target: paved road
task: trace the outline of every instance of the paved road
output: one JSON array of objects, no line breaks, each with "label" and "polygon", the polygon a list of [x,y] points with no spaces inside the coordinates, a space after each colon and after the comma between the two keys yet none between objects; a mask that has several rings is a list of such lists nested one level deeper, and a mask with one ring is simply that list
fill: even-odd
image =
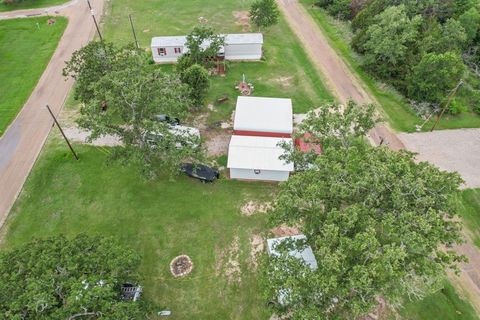
[{"label": "paved road", "polygon": [[[67,17],[69,21],[68,25],[51,60],[30,97],[14,121],[0,139],[0,227],[3,225],[10,209],[19,194],[26,179],[37,158],[42,147],[52,127],[52,121],[45,107],[46,103],[50,105],[54,113],[58,114],[62,107],[73,82],[72,80],[65,81],[62,75],[64,61],[68,60],[73,52],[88,43],[94,37],[94,27],[86,1],[75,0],[65,5],[56,7],[52,9],[41,9],[24,10],[0,14],[0,19],[6,19],[33,16],[45,14],[46,10],[52,15],[58,14]],[[103,12],[103,0],[90,0],[96,12]]]},{"label": "paved road", "polygon": [[[300,40],[317,69],[325,76],[324,82],[334,94],[340,102],[344,103],[351,100],[361,104],[374,102],[376,100],[369,95],[362,85],[360,80],[351,72],[345,63],[337,54],[329,44],[326,38],[318,26],[305,9],[297,0],[277,0],[279,6],[291,27]],[[388,127],[386,124],[380,124],[369,133],[369,137],[372,142],[377,145],[382,143],[387,145],[394,150],[398,150],[404,147],[402,143]]]}]

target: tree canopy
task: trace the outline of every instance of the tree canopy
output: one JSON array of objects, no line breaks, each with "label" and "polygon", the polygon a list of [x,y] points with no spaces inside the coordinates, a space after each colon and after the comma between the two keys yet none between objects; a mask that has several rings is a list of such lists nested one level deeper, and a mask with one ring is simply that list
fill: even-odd
[{"label": "tree canopy", "polygon": [[336,146],[348,147],[356,138],[366,136],[369,130],[372,129],[379,120],[376,111],[375,105],[372,104],[360,105],[350,100],[347,104],[343,105],[334,103],[332,104],[324,104],[317,109],[309,113],[306,119],[299,125],[298,135],[302,135],[305,133],[309,133],[325,147]]},{"label": "tree canopy", "polygon": [[366,31],[366,39],[363,45],[367,67],[385,78],[397,77],[401,74],[406,72],[402,69],[407,65],[407,60],[411,59],[412,49],[412,45],[416,43],[419,34],[418,29],[422,22],[421,16],[416,16],[412,18],[408,18],[405,7],[402,5],[397,7],[390,7],[375,17],[375,23],[370,26]]},{"label": "tree canopy", "polygon": [[[480,4],[474,0],[463,0],[455,1],[433,0],[424,1],[410,0],[316,0],[317,4],[336,17],[352,20],[353,35],[351,45],[359,53],[363,55],[362,61],[367,71],[380,80],[394,86],[399,91],[412,101],[412,105],[429,104],[432,108],[430,112],[437,110],[437,103],[432,104],[432,95],[423,95],[425,82],[414,83],[413,78],[436,78],[420,72],[430,72],[424,67],[427,60],[432,60],[432,55],[455,53],[461,58],[459,62],[464,65],[463,80],[465,84],[451,103],[462,107],[460,109],[478,111],[478,106],[480,87]],[[438,90],[433,94],[436,101],[445,100],[449,93],[444,90],[441,98]]]},{"label": "tree canopy", "polygon": [[199,25],[194,28],[191,33],[187,35],[186,47],[188,48],[188,54],[191,64],[207,65],[212,58],[216,57],[218,53],[220,48],[224,45],[224,38],[216,33],[212,27],[205,25]]},{"label": "tree canopy", "polygon": [[72,239],[59,236],[30,242],[9,251],[0,251],[0,317],[6,319],[94,319],[128,320],[144,318],[146,312],[143,303],[125,301],[120,298],[120,286],[126,281],[135,283],[139,278],[137,271],[140,261],[139,256],[132,250],[121,246],[109,238],[80,235]]},{"label": "tree canopy", "polygon": [[[294,138],[301,139],[308,144],[321,146],[322,148],[339,147],[347,148],[351,145],[358,139],[362,139],[380,120],[376,113],[376,108],[374,104],[360,105],[351,100],[345,105],[330,103],[324,104],[315,110],[308,113],[306,119],[300,124],[295,133]],[[296,170],[302,171],[313,167],[318,154],[313,150],[306,152],[298,149],[290,144],[286,144],[283,146],[286,151],[282,158],[289,162],[294,162]]]},{"label": "tree canopy", "polygon": [[[163,171],[172,174],[178,172],[178,165],[185,160],[192,161],[201,159],[203,155],[198,146],[200,142],[198,137],[185,130],[176,130],[167,122],[158,121],[158,115],[166,115],[172,118],[184,118],[193,103],[191,99],[193,88],[182,82],[178,74],[162,72],[157,66],[148,64],[145,53],[129,47],[117,48],[107,43],[105,45],[111,54],[106,58],[102,55],[95,58],[76,58],[85,56],[94,49],[103,50],[103,46],[94,43],[81,49],[67,65],[67,73],[77,79],[84,79],[85,86],[77,87],[79,95],[85,97],[80,110],[80,116],[77,122],[83,128],[88,130],[90,140],[106,135],[118,137],[123,145],[112,150],[111,156],[129,163],[139,163],[146,176],[154,177]],[[108,63],[102,64],[105,59]]]},{"label": "tree canopy", "polygon": [[257,0],[253,2],[250,8],[250,17],[256,26],[260,28],[264,28],[269,27],[278,23],[279,15],[279,10],[275,0]]},{"label": "tree canopy", "polygon": [[184,70],[180,75],[181,81],[186,84],[191,88],[190,96],[195,106],[199,107],[203,105],[205,99],[208,92],[210,86],[209,77],[208,71],[202,66],[197,64],[193,64]]},{"label": "tree canopy", "polygon": [[[265,269],[267,275],[266,294],[270,299],[276,299],[281,291],[287,294],[288,306],[277,305],[277,313],[289,312],[294,319],[348,319],[367,313],[375,306],[378,297],[383,297],[389,302],[397,302],[407,295],[420,296],[427,291],[437,289],[444,272],[444,268],[455,268],[457,262],[463,259],[450,249],[450,245],[461,242],[460,225],[455,220],[455,201],[461,180],[457,174],[443,172],[427,163],[415,163],[412,153],[404,152],[396,153],[384,147],[374,148],[358,142],[348,148],[326,148],[324,154],[316,159],[315,168],[297,173],[281,186],[270,217],[274,225],[285,224],[299,228],[307,237],[307,244],[311,246],[318,263],[318,269],[313,271],[286,254],[269,260]],[[302,248],[305,243],[291,243],[293,247]]]},{"label": "tree canopy", "polygon": [[425,55],[417,66],[414,67],[412,74],[409,79],[409,95],[415,99],[435,103],[439,103],[445,99],[462,78],[465,68],[458,54],[450,52],[443,54],[430,53]]}]

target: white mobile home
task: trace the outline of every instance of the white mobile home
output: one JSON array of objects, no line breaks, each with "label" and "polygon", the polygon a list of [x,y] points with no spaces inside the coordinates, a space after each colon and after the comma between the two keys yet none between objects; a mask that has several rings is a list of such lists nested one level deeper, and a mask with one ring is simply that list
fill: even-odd
[{"label": "white mobile home", "polygon": [[277,98],[256,97],[238,96],[237,101],[234,122],[234,135],[240,135],[263,136],[291,138],[293,130],[293,118],[292,103],[291,99]]},{"label": "white mobile home", "polygon": [[[218,51],[218,57],[222,59],[235,61],[252,60],[259,60],[262,58],[263,48],[263,35],[260,33],[244,33],[242,34],[232,34],[222,35],[225,40],[225,45]],[[151,45],[153,60],[157,63],[175,63],[179,57],[188,52],[187,41],[186,36],[163,36],[152,38]],[[203,46],[207,47],[209,43],[204,43]]]},{"label": "white mobile home", "polygon": [[229,170],[231,179],[253,180],[276,181],[284,181],[288,180],[289,175],[294,169],[293,163],[287,163],[280,158],[285,151],[280,144],[285,143],[293,143],[291,138],[262,137],[248,136],[237,136],[233,135],[229,145],[228,160],[227,167]]}]

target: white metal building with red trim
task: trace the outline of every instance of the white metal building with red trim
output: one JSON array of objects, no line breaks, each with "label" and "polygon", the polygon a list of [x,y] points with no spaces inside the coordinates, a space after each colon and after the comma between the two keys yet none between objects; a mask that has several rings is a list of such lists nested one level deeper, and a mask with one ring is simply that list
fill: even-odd
[{"label": "white metal building with red trim", "polygon": [[230,177],[234,179],[275,181],[288,181],[289,174],[295,169],[293,163],[288,163],[280,157],[286,152],[282,144],[292,145],[293,115],[291,99],[240,96],[237,100],[234,122],[234,134],[230,141],[227,167],[230,172]]},{"label": "white metal building with red trim", "polygon": [[280,158],[285,152],[282,146],[283,143],[289,144],[293,143],[291,138],[264,137],[252,136],[239,136],[233,135],[230,142],[229,147],[228,161],[227,166],[230,171],[230,178],[234,179],[253,180],[280,181],[284,181],[288,180],[289,175],[294,169],[293,163],[287,163]]},{"label": "white metal building with red trim", "polygon": [[262,136],[279,137],[291,138],[293,130],[293,111],[291,99],[279,98],[256,97],[238,96],[237,101],[234,122],[234,135]]}]

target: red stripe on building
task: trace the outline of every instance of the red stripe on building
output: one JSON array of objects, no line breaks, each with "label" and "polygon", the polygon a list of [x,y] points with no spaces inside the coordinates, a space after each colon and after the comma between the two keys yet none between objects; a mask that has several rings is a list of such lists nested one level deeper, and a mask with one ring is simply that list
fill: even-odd
[{"label": "red stripe on building", "polygon": [[291,134],[286,133],[266,132],[257,131],[239,130],[234,130],[234,135],[243,136],[252,136],[267,137],[286,138],[291,138]]}]

